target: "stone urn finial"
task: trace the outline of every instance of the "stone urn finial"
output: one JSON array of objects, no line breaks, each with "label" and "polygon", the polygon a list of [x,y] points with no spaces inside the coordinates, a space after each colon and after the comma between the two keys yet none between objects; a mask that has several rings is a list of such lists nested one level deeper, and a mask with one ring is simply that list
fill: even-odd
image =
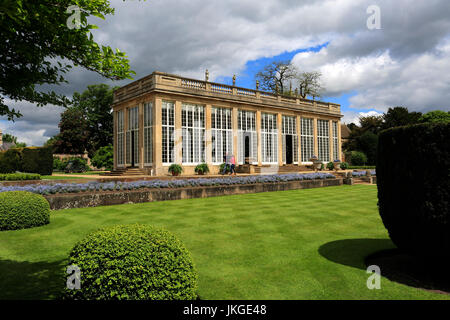
[{"label": "stone urn finial", "polygon": [[233,79],[232,77],[233,82],[233,86],[237,85],[236,84],[236,75],[233,75]]},{"label": "stone urn finial", "polygon": [[295,96],[298,97],[298,88],[296,88],[295,91]]},{"label": "stone urn finial", "polygon": [[209,80],[209,73],[208,69],[206,69],[205,74],[205,81],[208,82]]},{"label": "stone urn finial", "polygon": [[276,83],[275,90],[276,94],[280,93],[279,92],[279,88],[278,83]]},{"label": "stone urn finial", "polygon": [[292,96],[292,82],[290,82],[290,84],[289,95]]}]

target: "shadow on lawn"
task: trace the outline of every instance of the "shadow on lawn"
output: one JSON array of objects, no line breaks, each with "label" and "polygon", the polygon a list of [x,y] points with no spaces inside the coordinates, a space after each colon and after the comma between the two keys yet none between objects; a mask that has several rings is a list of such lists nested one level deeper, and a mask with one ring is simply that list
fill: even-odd
[{"label": "shadow on lawn", "polygon": [[0,260],[0,299],[54,299],[60,297],[60,293],[65,284],[64,273],[66,261],[65,260],[53,262],[20,262],[9,260]]},{"label": "shadow on lawn", "polygon": [[395,246],[390,239],[346,239],[344,240],[340,240],[329,242],[321,246],[318,251],[323,257],[333,262],[348,266],[365,270],[367,269],[365,262],[365,258],[371,254],[383,250],[395,248]]},{"label": "shadow on lawn", "polygon": [[444,258],[417,257],[397,249],[390,239],[345,239],[327,243],[321,246],[318,251],[325,258],[333,262],[352,267],[366,270],[368,265],[376,265],[380,267],[381,275],[392,281],[413,287],[429,290],[441,293],[450,293],[450,277],[448,274],[449,264],[446,264]]}]

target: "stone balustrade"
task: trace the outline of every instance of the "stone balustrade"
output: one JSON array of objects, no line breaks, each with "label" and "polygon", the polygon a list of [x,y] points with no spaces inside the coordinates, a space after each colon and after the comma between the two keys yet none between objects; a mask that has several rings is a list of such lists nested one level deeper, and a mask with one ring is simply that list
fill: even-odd
[{"label": "stone balustrade", "polygon": [[323,112],[338,115],[340,114],[340,105],[326,102],[312,100],[294,96],[278,95],[273,93],[223,84],[187,78],[179,76],[156,71],[150,75],[138,80],[118,89],[114,93],[114,105],[136,97],[154,90],[156,91],[188,93],[196,94],[200,93],[206,96],[216,96],[220,98],[240,99],[250,103],[276,104],[278,106],[299,109],[304,108]]}]

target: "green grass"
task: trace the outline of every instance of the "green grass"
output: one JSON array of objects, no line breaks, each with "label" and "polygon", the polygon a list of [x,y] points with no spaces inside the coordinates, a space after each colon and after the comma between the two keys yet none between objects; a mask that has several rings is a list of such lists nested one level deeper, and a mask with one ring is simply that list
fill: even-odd
[{"label": "green grass", "polygon": [[54,171],[52,175],[48,175],[42,176],[43,181],[44,180],[61,180],[80,179],[96,179],[95,177],[89,178],[91,177],[86,177],[80,178],[82,177],[71,176],[74,175],[98,175],[103,172],[106,172],[104,171],[87,171],[83,173],[70,173],[58,172]]},{"label": "green grass", "polygon": [[109,172],[107,171],[100,171],[97,170],[93,171],[88,171],[80,173],[70,173],[60,172],[54,171],[53,174],[57,174],[70,175],[99,175],[100,173]]},{"label": "green grass", "polygon": [[85,177],[80,177],[65,175],[67,176],[61,175],[62,176],[54,175],[45,175],[41,177],[43,181],[44,180],[70,180],[79,179],[77,180],[86,179],[95,179],[97,178]]},{"label": "green grass", "polygon": [[365,270],[364,257],[376,251],[393,247],[377,212],[376,186],[355,185],[325,188],[171,201],[64,210],[52,212],[50,225],[26,230],[0,232],[0,298],[54,298],[65,284],[64,267],[68,253],[75,243],[90,232],[106,225],[137,223],[145,223],[164,227],[178,235],[191,252],[199,273],[199,294],[201,299],[449,299],[450,297],[398,284],[382,278],[380,290],[369,290],[366,286],[368,275]]}]

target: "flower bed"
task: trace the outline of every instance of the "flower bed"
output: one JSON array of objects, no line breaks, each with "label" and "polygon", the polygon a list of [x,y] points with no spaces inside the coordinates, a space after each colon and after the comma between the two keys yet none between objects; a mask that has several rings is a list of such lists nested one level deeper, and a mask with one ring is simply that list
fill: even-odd
[{"label": "flower bed", "polygon": [[0,186],[0,192],[11,191],[27,191],[44,195],[82,193],[87,192],[89,193],[107,191],[120,191],[144,189],[177,188],[197,187],[208,186],[223,186],[272,183],[293,181],[314,180],[335,179],[335,176],[329,173],[317,172],[319,173],[297,174],[284,174],[264,175],[240,177],[208,178],[187,179],[165,180],[146,180],[130,182],[91,182],[79,184],[71,184],[57,183],[50,185],[7,186]]},{"label": "flower bed", "polygon": [[[354,171],[353,173],[352,171],[352,176],[355,177],[362,177],[366,176],[366,171]],[[376,170],[372,170],[370,171],[372,176],[376,176]]]}]

